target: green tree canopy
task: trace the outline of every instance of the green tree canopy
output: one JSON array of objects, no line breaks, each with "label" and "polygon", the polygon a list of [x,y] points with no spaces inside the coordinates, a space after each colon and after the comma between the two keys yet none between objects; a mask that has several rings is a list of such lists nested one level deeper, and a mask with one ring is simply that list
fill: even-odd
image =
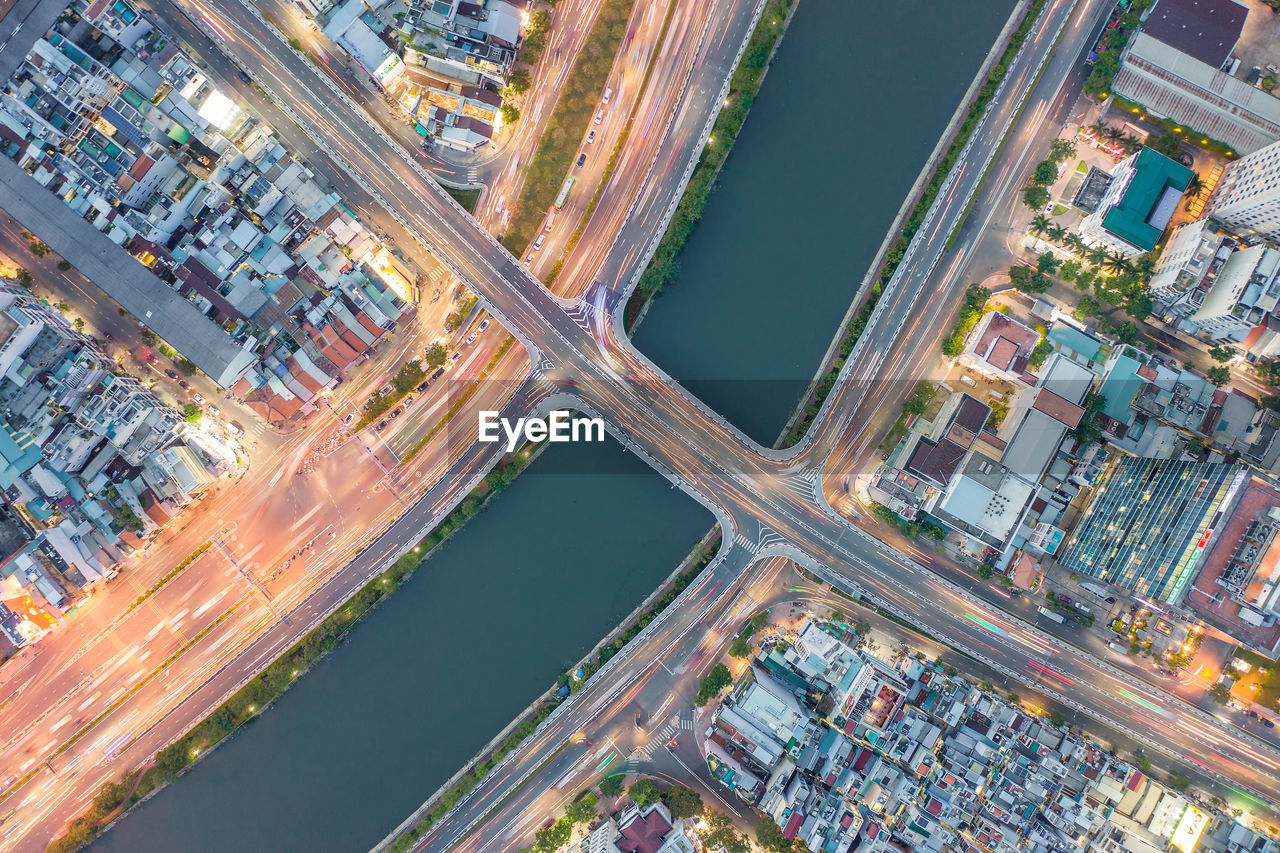
[{"label": "green tree canopy", "polygon": [[636,805],[644,807],[657,802],[662,798],[661,793],[652,779],[646,778],[640,778],[627,789],[628,796]]},{"label": "green tree canopy", "polygon": [[732,683],[732,677],[730,672],[724,664],[717,664],[706,676],[701,679],[695,700],[695,704],[700,707],[704,706]]},{"label": "green tree canopy", "polygon": [[663,795],[663,801],[667,806],[673,818],[690,818],[701,814],[703,810],[703,805],[700,795],[684,785],[676,784]]}]

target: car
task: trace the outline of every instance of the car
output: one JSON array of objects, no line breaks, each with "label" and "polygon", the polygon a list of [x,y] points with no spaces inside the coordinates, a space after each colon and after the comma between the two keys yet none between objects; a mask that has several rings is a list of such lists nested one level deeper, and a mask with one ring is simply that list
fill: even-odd
[{"label": "car", "polygon": [[403,411],[401,407],[396,407],[390,414],[389,418],[393,419],[399,417]]},{"label": "car", "polygon": [[1251,709],[1247,709],[1242,712],[1244,716],[1249,718],[1256,719],[1260,718],[1259,714]]},{"label": "car", "polygon": [[611,98],[612,92],[612,88],[605,88],[602,98],[602,103],[606,105],[609,104]]},{"label": "car", "polygon": [[473,344],[475,341],[478,333],[473,333],[467,337],[465,341],[466,344],[469,345]]},{"label": "car", "polygon": [[236,72],[238,77],[243,83],[250,84],[252,83],[250,76],[242,70]]},{"label": "car", "polygon": [[238,435],[242,435],[245,431],[242,425],[237,421],[231,420],[226,423],[227,430],[233,434]]},{"label": "car", "polygon": [[352,421],[356,418],[354,413],[349,413],[343,420],[343,424],[349,426]]},{"label": "car", "polygon": [[415,398],[414,394],[411,393],[404,398],[403,402],[403,406],[407,408],[411,404]]},{"label": "car", "polygon": [[593,129],[589,132],[586,141],[589,144],[593,143],[596,137],[597,130]]},{"label": "car", "polygon": [[198,405],[203,405],[207,402],[205,398],[199,393],[194,393],[193,398],[194,402]]},{"label": "car", "polygon": [[461,356],[461,352],[454,352],[449,360],[452,362],[457,362]]},{"label": "car", "polygon": [[182,379],[179,379],[178,382],[179,387],[185,390],[191,389],[189,383]]},{"label": "car", "polygon": [[489,326],[491,322],[490,319],[486,319],[482,321],[478,328],[478,331],[481,332],[485,331]]},{"label": "car", "polygon": [[576,163],[576,167],[581,167],[585,162],[587,154],[582,153],[579,157]]},{"label": "car", "polygon": [[599,124],[602,122],[604,115],[604,110],[600,109],[597,113],[594,119],[594,124]]},{"label": "car", "polygon": [[1262,718],[1261,721],[1263,725],[1269,728],[1275,728],[1275,723],[1271,719],[1267,718]]},{"label": "car", "polygon": [[393,386],[391,383],[387,383],[379,392],[379,396],[384,396],[389,393],[393,390]]},{"label": "car", "polygon": [[1114,596],[1110,596],[1104,599],[1105,603],[1112,604],[1116,603],[1116,599]]},{"label": "car", "polygon": [[445,367],[440,367],[431,375],[430,380],[433,381],[437,379],[443,375],[445,371]]},{"label": "car", "polygon": [[419,383],[415,390],[420,393],[426,390],[429,385],[430,380],[424,380]]},{"label": "car", "polygon": [[378,423],[376,427],[376,431],[379,432],[383,431],[387,425],[386,419]]},{"label": "car", "polygon": [[540,250],[543,244],[545,239],[545,235],[540,235],[536,238],[531,251],[536,252]]},{"label": "car", "polygon": [[164,370],[165,375],[172,379],[177,379],[177,374],[175,370],[169,369]]},{"label": "car", "polygon": [[214,417],[220,417],[221,413],[217,407],[213,405],[209,405],[205,409],[206,413]]}]

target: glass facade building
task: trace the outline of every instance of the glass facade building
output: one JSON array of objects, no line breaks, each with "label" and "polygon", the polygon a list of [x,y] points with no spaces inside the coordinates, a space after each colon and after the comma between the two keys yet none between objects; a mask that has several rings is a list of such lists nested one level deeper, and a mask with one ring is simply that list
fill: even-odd
[{"label": "glass facade building", "polygon": [[1143,458],[1121,458],[1106,471],[1059,561],[1063,567],[1116,585],[1148,599],[1174,603],[1180,599],[1208,545],[1243,484],[1247,482],[1247,467],[1229,463],[1189,462]]}]

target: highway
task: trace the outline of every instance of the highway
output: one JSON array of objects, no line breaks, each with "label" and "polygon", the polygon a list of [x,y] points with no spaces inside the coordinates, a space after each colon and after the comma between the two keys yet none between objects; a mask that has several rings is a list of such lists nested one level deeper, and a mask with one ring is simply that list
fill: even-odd
[{"label": "highway", "polygon": [[[1067,45],[1080,45],[1104,4],[1099,0],[1049,2],[955,173],[950,177],[877,311],[870,333],[859,346],[809,441],[784,453],[759,447],[693,398],[629,345],[617,316],[681,189],[724,92],[709,81],[726,80],[756,10],[754,2],[700,3],[717,27],[703,27],[690,60],[705,86],[691,86],[651,164],[635,164],[644,185],[606,245],[595,246],[604,258],[578,301],[552,295],[434,183],[429,174],[351,101],[284,46],[281,37],[243,2],[181,1],[343,170],[413,234],[419,246],[402,249],[434,253],[462,279],[529,353],[534,376],[511,401],[510,412],[565,404],[604,416],[617,438],[716,514],[726,541],[717,560],[689,590],[522,747],[482,782],[439,827],[429,849],[447,849],[454,840],[484,838],[468,832],[507,791],[560,750],[568,736],[618,707],[619,698],[682,638],[723,618],[726,595],[751,581],[750,568],[765,557],[786,557],[846,587],[860,589],[903,618],[1027,683],[1043,683],[1042,661],[1052,661],[1065,702],[1176,755],[1200,755],[1209,743],[1215,768],[1268,801],[1280,801],[1280,753],[1116,670],[984,605],[850,525],[832,511],[823,493],[822,471],[831,452],[878,403],[865,388],[887,387],[902,364],[893,350],[918,344],[911,335],[937,330],[916,328],[913,305],[931,276],[979,178],[1031,89],[1060,30]],[[424,531],[474,484],[496,457],[496,446],[471,443],[443,477],[339,577],[353,585],[412,543],[408,531]],[[333,581],[299,613],[324,613],[343,585]],[[274,647],[260,641],[238,673],[251,671]],[[269,636],[287,637],[303,619],[271,626]],[[165,742],[157,729],[153,742],[137,748],[139,756]]]}]

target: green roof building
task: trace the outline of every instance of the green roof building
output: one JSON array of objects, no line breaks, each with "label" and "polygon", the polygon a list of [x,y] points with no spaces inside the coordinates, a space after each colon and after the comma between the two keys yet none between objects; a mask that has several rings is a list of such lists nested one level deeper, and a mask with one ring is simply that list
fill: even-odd
[{"label": "green roof building", "polygon": [[1111,174],[1111,180],[1096,210],[1082,221],[1079,229],[1081,238],[1088,244],[1130,257],[1148,253],[1156,247],[1193,175],[1192,170],[1153,150],[1145,147],[1118,164]]}]

